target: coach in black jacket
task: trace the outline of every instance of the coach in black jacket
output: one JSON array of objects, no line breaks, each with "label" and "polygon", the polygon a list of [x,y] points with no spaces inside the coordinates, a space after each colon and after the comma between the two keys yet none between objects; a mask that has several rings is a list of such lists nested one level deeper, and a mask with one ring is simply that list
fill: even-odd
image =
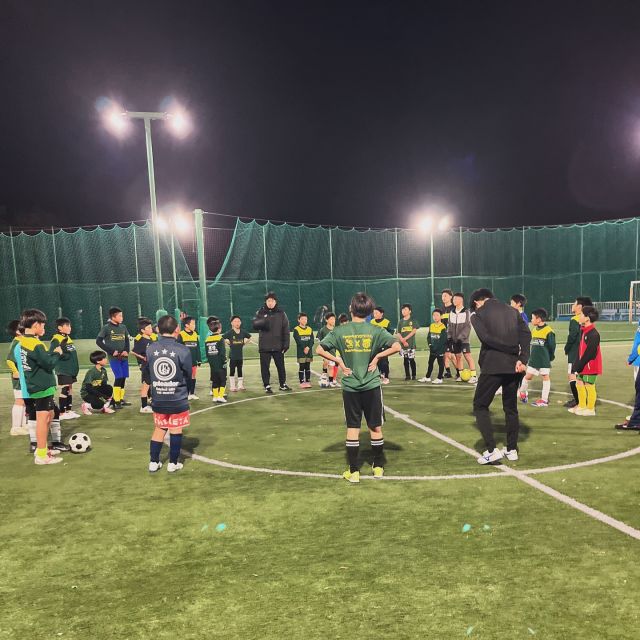
[{"label": "coach in black jacket", "polygon": [[[487,289],[478,289],[471,295],[471,308],[476,311],[471,317],[471,323],[481,343],[479,362],[481,372],[476,389],[473,404],[476,423],[485,441],[487,449],[478,461],[481,465],[499,460],[505,456],[512,461],[518,459],[518,444],[519,422],[517,403],[517,392],[529,357],[531,333],[518,311],[494,298],[492,292]],[[502,402],[505,415],[507,434],[507,447],[501,450],[496,448],[489,408],[499,387],[503,389]]]},{"label": "coach in black jacket", "polygon": [[272,357],[277,369],[280,387],[280,391],[291,391],[286,382],[286,374],[284,356],[290,345],[290,330],[289,323],[286,313],[278,307],[276,293],[270,292],[266,295],[264,306],[257,311],[252,323],[254,330],[259,331],[259,349],[262,380],[267,394],[273,393],[270,384],[270,364]]}]

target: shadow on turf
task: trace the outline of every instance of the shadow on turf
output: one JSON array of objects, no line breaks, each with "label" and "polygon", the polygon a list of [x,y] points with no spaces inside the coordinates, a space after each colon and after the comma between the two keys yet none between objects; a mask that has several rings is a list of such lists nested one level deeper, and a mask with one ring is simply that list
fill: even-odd
[{"label": "shadow on turf", "polygon": [[[372,465],[373,461],[373,457],[370,448],[363,451],[361,446],[358,461],[358,465],[365,463]],[[324,448],[322,452],[336,452],[345,450],[344,440],[330,445]],[[403,447],[395,443],[386,440],[384,445],[385,451],[391,450],[396,451],[402,451]]]},{"label": "shadow on turf", "polygon": [[[496,437],[496,441],[501,441],[506,445],[506,424],[494,422],[494,432]],[[528,440],[532,430],[528,425],[521,422],[518,439],[519,442],[523,442]],[[485,450],[486,446],[483,438],[479,438],[473,447],[480,453],[481,453]],[[478,431],[477,427],[474,424],[474,429]]]},{"label": "shadow on turf", "polygon": [[200,441],[198,438],[186,436],[183,435],[182,446],[181,448],[185,450],[192,454],[195,453],[197,448],[200,443]]}]

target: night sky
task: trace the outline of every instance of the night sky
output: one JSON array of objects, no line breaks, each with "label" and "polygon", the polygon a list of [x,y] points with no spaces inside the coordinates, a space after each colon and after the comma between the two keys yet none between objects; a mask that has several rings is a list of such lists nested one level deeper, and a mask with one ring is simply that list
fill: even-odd
[{"label": "night sky", "polygon": [[0,111],[0,224],[66,226],[142,219],[150,213],[142,122],[125,141],[116,140],[102,125],[95,102],[106,95],[131,110],[156,110],[169,95],[187,106],[196,126],[190,138],[176,141],[160,123],[153,129],[159,208],[175,204],[241,216],[314,223],[380,227],[411,226],[419,209],[434,203],[454,212],[455,225],[482,227],[554,224],[640,215],[640,2],[536,2],[282,1],[180,2],[44,2],[4,0],[1,17],[0,75],[3,87]]}]

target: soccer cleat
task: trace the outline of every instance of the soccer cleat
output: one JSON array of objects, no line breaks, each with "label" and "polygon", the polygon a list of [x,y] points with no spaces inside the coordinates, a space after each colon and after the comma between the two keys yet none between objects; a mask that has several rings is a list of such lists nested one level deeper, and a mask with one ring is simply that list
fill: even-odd
[{"label": "soccer cleat", "polygon": [[218,403],[225,404],[228,402],[226,398],[222,396],[221,396],[216,399],[213,400],[217,402]]},{"label": "soccer cleat", "polygon": [[81,411],[83,415],[92,415],[92,409],[90,404],[86,402],[83,402],[81,406]]},{"label": "soccer cleat", "polygon": [[282,391],[290,391],[292,390],[286,383],[282,385],[280,385],[279,390]]},{"label": "soccer cleat", "polygon": [[10,435],[13,436],[17,436],[28,435],[29,433],[28,429],[24,426],[19,426],[21,427],[12,427],[10,431]]},{"label": "soccer cleat", "polygon": [[342,477],[346,480],[351,483],[359,483],[360,481],[360,473],[359,471],[351,472],[350,470],[346,470],[343,474],[344,475]]},{"label": "soccer cleat", "polygon": [[182,469],[184,465],[180,462],[174,463],[169,462],[167,466],[167,472],[169,473],[173,473]]},{"label": "soccer cleat", "polygon": [[271,387],[271,385],[268,386],[264,388],[265,392],[268,396],[273,395],[273,390]]},{"label": "soccer cleat", "polygon": [[438,385],[443,384],[443,380],[439,378],[435,378],[437,379],[432,380],[431,384],[433,384]]},{"label": "soccer cleat", "polygon": [[546,401],[542,399],[538,399],[532,403],[531,402],[531,406],[536,407],[548,407],[549,405],[548,401]]},{"label": "soccer cleat", "polygon": [[625,421],[625,422],[618,424],[615,425],[615,429],[621,430],[640,431],[640,424],[631,425],[628,421]]},{"label": "soccer cleat", "polygon": [[51,447],[48,447],[48,454],[54,456],[58,456],[60,453],[60,451],[56,449],[52,449]]},{"label": "soccer cleat", "polygon": [[575,414],[580,410],[580,407],[577,405],[574,406],[568,409],[568,412]]},{"label": "soccer cleat", "polygon": [[29,453],[34,454],[36,450],[37,446],[38,445],[34,442],[30,442],[29,449]]},{"label": "soccer cleat", "polygon": [[468,381],[468,384],[477,384],[477,380],[478,381],[476,376],[472,376]]},{"label": "soccer cleat", "polygon": [[101,409],[101,412],[107,414],[111,414],[115,413],[115,412],[114,408],[113,408],[107,404]]},{"label": "soccer cleat", "polygon": [[149,472],[153,473],[158,471],[163,465],[164,464],[160,461],[156,462],[150,461],[149,464],[148,468]]},{"label": "soccer cleat", "polygon": [[59,420],[61,421],[73,419],[75,416],[70,413],[72,412],[68,412],[64,411],[66,412],[60,414],[59,416]]},{"label": "soccer cleat", "polygon": [[575,411],[575,415],[581,416],[584,417],[589,417],[596,416],[596,414],[595,410],[590,409],[586,408],[580,409],[580,408]]},{"label": "soccer cleat", "polygon": [[528,392],[519,392],[519,398],[520,400],[523,404],[527,404],[528,402]]},{"label": "soccer cleat", "polygon": [[577,406],[577,402],[573,399],[569,399],[564,405],[564,407],[569,409]]},{"label": "soccer cleat", "polygon": [[335,380],[331,380],[333,381],[329,382],[329,387],[332,388],[336,388],[340,387],[339,382],[338,384]]},{"label": "soccer cleat", "polygon": [[504,457],[511,461],[517,461],[519,457],[518,454],[518,450],[516,449],[509,450],[507,447],[503,447],[501,451]]},{"label": "soccer cleat", "polygon": [[147,405],[148,406],[142,407],[140,409],[140,413],[148,414],[153,412],[152,408]]},{"label": "soccer cleat", "polygon": [[34,463],[37,465],[46,465],[59,463],[63,461],[63,458],[59,457],[56,457],[49,452],[45,457],[34,456]]},{"label": "soccer cleat", "polygon": [[383,478],[384,472],[384,468],[382,467],[373,467],[373,476],[375,479],[379,479]]},{"label": "soccer cleat", "polygon": [[124,399],[120,401],[120,405],[123,407],[132,406],[132,404]]},{"label": "soccer cleat", "polygon": [[459,376],[458,375],[455,379],[455,382],[462,382],[462,378]]},{"label": "soccer cleat", "polygon": [[424,376],[418,380],[418,382],[423,383],[432,383],[431,378]]},{"label": "soccer cleat", "polygon": [[72,419],[80,418],[82,416],[74,411],[69,411],[69,409],[66,413],[71,416]]},{"label": "soccer cleat", "polygon": [[63,443],[63,442],[58,441],[56,442],[52,442],[49,448],[52,450],[64,452],[72,450],[70,446]]},{"label": "soccer cleat", "polygon": [[487,450],[476,460],[479,464],[483,465],[495,462],[503,458],[504,456],[501,450],[496,447],[491,453]]},{"label": "soccer cleat", "polygon": [[452,377],[452,376],[451,372],[447,370],[444,375],[444,378],[451,379]]},{"label": "soccer cleat", "polygon": [[116,410],[121,410],[123,407],[121,403],[119,402],[115,402],[112,404],[112,408]]}]

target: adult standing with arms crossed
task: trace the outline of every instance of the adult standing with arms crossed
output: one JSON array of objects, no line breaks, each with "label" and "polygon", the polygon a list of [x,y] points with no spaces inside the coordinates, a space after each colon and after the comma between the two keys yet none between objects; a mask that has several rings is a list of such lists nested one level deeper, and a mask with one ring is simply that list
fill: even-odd
[{"label": "adult standing with arms crossed", "polygon": [[[531,333],[517,310],[497,300],[489,289],[484,288],[474,291],[471,297],[471,307],[475,312],[471,317],[471,323],[481,343],[479,361],[481,372],[474,395],[473,406],[476,423],[485,442],[486,450],[477,460],[479,464],[486,464],[498,461],[506,456],[508,460],[514,461],[518,459],[518,446],[519,422],[517,399],[517,391],[528,361],[530,350]],[[500,451],[496,446],[489,408],[499,387],[503,388],[502,403],[505,416],[507,433],[507,446]]]}]

